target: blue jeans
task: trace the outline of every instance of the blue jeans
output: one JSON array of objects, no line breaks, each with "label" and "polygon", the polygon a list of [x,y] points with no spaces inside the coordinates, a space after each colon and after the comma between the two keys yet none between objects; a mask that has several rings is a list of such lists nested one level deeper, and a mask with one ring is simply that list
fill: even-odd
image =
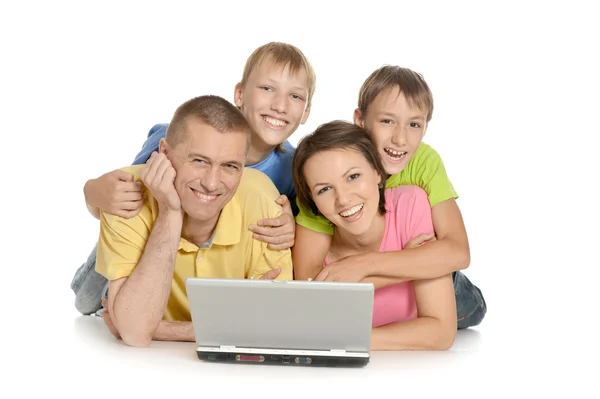
[{"label": "blue jeans", "polygon": [[[95,268],[97,244],[91,252],[86,262],[81,265],[77,271],[72,281],[71,286],[76,295],[75,304],[76,309],[81,313],[85,315],[96,314],[101,311],[102,307],[101,303],[102,299],[107,297],[108,289],[108,280],[103,276],[96,272]],[[487,311],[486,303],[479,288],[472,284],[470,280],[461,272],[457,271],[452,274],[455,294],[456,298],[457,318],[457,329],[463,329],[479,325],[483,319]]]},{"label": "blue jeans", "polygon": [[487,312],[487,306],[484,298],[479,288],[472,284],[470,280],[461,272],[457,271],[452,273],[453,284],[456,298],[457,320],[457,329],[463,329],[479,325]]},{"label": "blue jeans", "polygon": [[97,243],[88,257],[87,261],[81,265],[75,274],[71,284],[71,288],[76,295],[75,302],[75,306],[78,311],[84,315],[89,315],[101,311],[102,307],[101,303],[102,299],[107,297],[108,287],[108,279],[95,271]]}]

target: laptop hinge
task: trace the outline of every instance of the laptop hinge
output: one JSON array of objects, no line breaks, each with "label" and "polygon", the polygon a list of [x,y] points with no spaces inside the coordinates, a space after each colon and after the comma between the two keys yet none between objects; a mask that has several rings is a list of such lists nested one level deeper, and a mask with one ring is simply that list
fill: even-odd
[{"label": "laptop hinge", "polygon": [[335,353],[341,354],[345,354],[346,352],[346,350],[332,349],[331,348],[330,352]]}]

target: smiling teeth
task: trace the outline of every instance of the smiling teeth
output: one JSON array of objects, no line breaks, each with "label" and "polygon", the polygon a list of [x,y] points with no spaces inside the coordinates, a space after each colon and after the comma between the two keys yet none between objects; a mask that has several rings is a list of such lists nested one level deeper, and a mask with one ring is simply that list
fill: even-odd
[{"label": "smiling teeth", "polygon": [[405,155],[407,152],[405,151],[401,152],[397,151],[387,148],[385,148],[385,150],[388,154],[393,156],[398,157]]},{"label": "smiling teeth", "polygon": [[340,215],[343,217],[347,217],[351,216],[355,214],[363,208],[364,204],[360,204],[360,205],[355,206],[350,209],[346,211],[340,212]]},{"label": "smiling teeth", "polygon": [[262,118],[267,122],[275,126],[284,127],[286,124],[287,123],[281,120],[266,116]]},{"label": "smiling teeth", "polygon": [[194,195],[195,193],[196,197],[202,200],[207,201],[209,202],[214,200],[218,196],[214,195],[207,195],[194,190]]}]

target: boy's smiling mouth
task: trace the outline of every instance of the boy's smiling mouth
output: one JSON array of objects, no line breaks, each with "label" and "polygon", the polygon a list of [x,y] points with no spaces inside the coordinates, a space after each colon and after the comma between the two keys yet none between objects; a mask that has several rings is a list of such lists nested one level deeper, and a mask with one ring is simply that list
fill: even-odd
[{"label": "boy's smiling mouth", "polygon": [[270,128],[274,129],[279,130],[283,128],[288,124],[286,121],[279,119],[266,115],[262,115],[262,118]]},{"label": "boy's smiling mouth", "polygon": [[406,155],[408,151],[397,151],[390,148],[384,148],[384,151],[390,160],[394,162],[398,162],[402,160]]}]

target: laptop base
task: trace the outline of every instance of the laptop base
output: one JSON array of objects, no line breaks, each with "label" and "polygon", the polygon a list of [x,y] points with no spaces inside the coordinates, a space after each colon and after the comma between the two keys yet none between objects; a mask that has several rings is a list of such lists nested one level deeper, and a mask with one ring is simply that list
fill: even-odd
[{"label": "laptop base", "polygon": [[265,365],[273,365],[325,367],[365,367],[369,362],[369,357],[360,357],[317,355],[287,355],[260,353],[226,352],[217,352],[196,350],[199,360],[210,362],[227,363],[262,364]]}]

